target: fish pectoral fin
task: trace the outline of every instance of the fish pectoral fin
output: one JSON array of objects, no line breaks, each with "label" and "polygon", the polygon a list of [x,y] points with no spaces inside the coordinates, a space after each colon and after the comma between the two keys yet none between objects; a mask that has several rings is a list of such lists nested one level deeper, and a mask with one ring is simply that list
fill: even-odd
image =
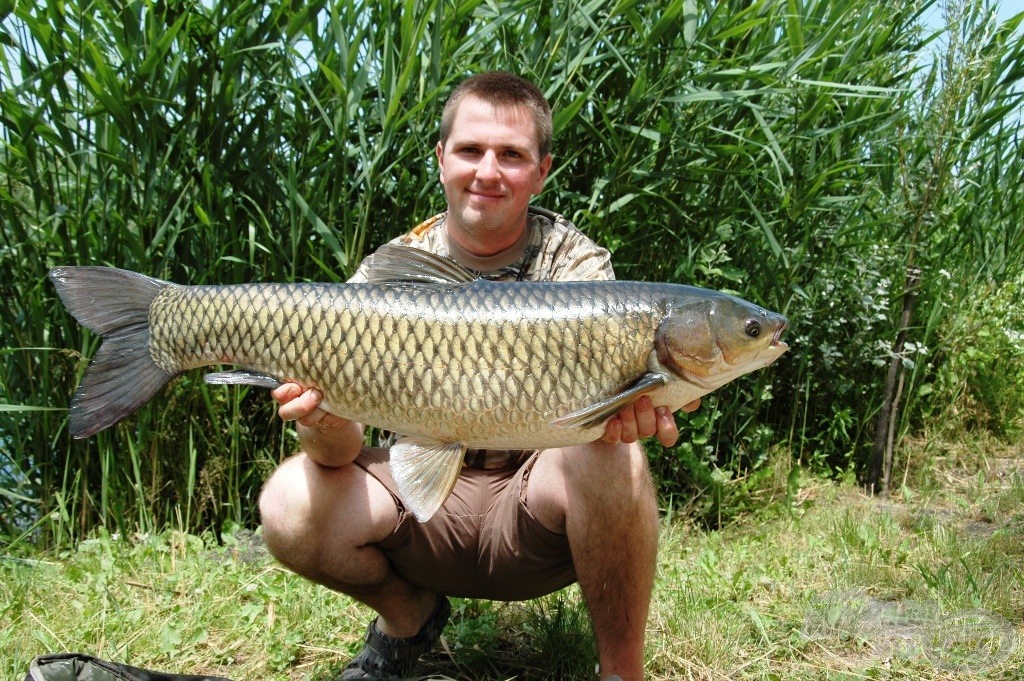
[{"label": "fish pectoral fin", "polygon": [[555,420],[554,424],[561,427],[577,427],[588,428],[599,424],[608,418],[614,415],[624,406],[633,402],[643,394],[650,392],[667,383],[667,378],[662,373],[647,372],[628,388],[606,399]]},{"label": "fish pectoral fin", "polygon": [[273,376],[264,373],[243,369],[209,373],[204,376],[204,381],[209,384],[220,385],[251,385],[271,389],[276,388],[282,384],[281,380]]},{"label": "fish pectoral fin", "polygon": [[430,519],[451,493],[463,465],[466,449],[462,444],[419,440],[409,437],[403,437],[390,447],[390,469],[403,502],[420,523]]}]

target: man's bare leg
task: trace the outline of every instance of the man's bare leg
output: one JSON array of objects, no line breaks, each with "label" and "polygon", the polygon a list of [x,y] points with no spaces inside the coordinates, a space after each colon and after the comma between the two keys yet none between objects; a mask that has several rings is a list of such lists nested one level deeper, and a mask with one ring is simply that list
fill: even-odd
[{"label": "man's bare leg", "polygon": [[377,627],[380,633],[405,639],[417,634],[430,615],[436,603],[436,595],[412,585],[394,574],[386,557],[373,545],[390,534],[398,519],[394,501],[384,487],[361,468],[353,464],[332,468],[320,466],[301,453],[284,462],[268,480],[260,497],[260,508],[265,540],[269,550],[281,563],[310,580],[359,600],[378,613]]},{"label": "man's bare leg", "polygon": [[565,533],[569,541],[580,586],[592,620],[603,679],[619,676],[624,681],[639,681],[644,678],[644,643],[655,570],[659,522],[655,495],[643,449],[637,444],[610,445],[599,442],[579,447],[551,450],[541,454],[529,478],[527,500],[536,517],[550,530]]}]

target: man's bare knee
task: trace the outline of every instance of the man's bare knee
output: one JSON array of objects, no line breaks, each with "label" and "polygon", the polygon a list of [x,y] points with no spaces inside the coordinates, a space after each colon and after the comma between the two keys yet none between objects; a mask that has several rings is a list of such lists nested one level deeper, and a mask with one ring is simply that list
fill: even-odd
[{"label": "man's bare knee", "polygon": [[649,505],[653,504],[654,492],[643,448],[637,444],[620,444],[612,445],[599,441],[575,447],[548,450],[542,453],[529,479],[527,496],[528,504],[541,523],[550,530],[558,532],[564,531],[565,516],[570,507],[588,514],[591,504],[604,504],[614,498],[617,504],[629,503],[631,499]]},{"label": "man's bare knee", "polygon": [[397,506],[381,483],[354,464],[336,468],[324,468],[301,453],[285,461],[266,483],[260,498],[260,509],[266,545],[271,553],[284,564],[300,573],[309,574],[321,569],[327,564],[337,564],[340,557],[356,549],[380,541],[392,531],[397,522]]},{"label": "man's bare knee", "polygon": [[311,524],[311,500],[307,481],[302,473],[302,454],[284,461],[265,483],[259,498],[259,508],[265,543],[271,554],[290,567],[295,562],[303,562],[301,553],[310,541],[316,538],[315,526]]}]

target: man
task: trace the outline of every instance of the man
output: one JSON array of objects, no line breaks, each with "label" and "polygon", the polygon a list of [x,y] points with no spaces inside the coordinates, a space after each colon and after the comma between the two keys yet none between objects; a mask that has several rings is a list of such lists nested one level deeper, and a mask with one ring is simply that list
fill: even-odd
[{"label": "man", "polygon": [[[593,623],[602,679],[643,679],[643,645],[655,567],[658,521],[655,494],[639,439],[655,435],[667,447],[679,438],[672,414],[643,397],[609,421],[602,439],[588,445],[535,452],[471,452],[451,496],[429,522],[419,523],[407,512],[391,478],[385,449],[363,448],[363,426],[322,411],[318,406],[321,394],[290,383],[273,390],[281,418],[294,421],[302,450],[271,475],[260,499],[266,545],[281,562],[303,576],[361,601],[379,613],[368,629],[366,646],[345,668],[339,679],[392,679],[411,674],[419,656],[436,644],[450,612],[446,596],[517,600],[543,596],[578,580]],[[596,246],[560,215],[529,207],[530,198],[541,191],[551,166],[551,111],[542,93],[531,83],[507,73],[486,73],[467,79],[454,91],[444,109],[436,155],[449,208],[395,241],[447,255],[485,276],[498,279],[543,280],[612,279],[608,252]],[[361,269],[352,280],[365,279]]]}]

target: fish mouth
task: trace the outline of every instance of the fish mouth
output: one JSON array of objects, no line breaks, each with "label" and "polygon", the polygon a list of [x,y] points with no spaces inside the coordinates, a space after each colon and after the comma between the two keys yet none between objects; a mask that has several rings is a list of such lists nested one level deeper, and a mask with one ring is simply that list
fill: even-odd
[{"label": "fish mouth", "polygon": [[788,325],[787,322],[782,322],[774,333],[770,342],[770,346],[780,346],[784,348],[788,348],[788,344],[781,340],[781,337]]}]

